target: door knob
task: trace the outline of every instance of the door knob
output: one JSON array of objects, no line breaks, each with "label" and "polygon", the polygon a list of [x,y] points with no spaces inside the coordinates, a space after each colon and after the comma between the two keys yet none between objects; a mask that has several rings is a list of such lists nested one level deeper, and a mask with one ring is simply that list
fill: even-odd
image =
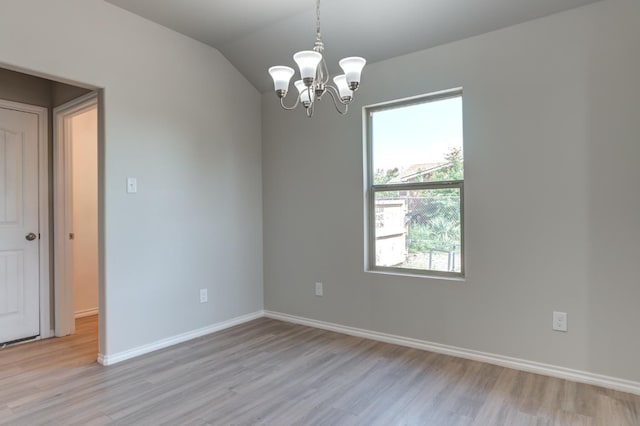
[{"label": "door knob", "polygon": [[38,236],[34,233],[30,233],[25,236],[26,240],[31,241],[35,240],[37,237]]}]

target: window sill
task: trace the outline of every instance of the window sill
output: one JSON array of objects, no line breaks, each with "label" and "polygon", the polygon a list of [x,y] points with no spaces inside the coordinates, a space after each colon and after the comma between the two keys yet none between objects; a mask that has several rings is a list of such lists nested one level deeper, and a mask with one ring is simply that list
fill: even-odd
[{"label": "window sill", "polygon": [[365,272],[374,274],[395,276],[400,277],[405,277],[438,280],[460,282],[466,282],[466,276],[451,276],[425,273],[425,274],[411,272],[411,271],[404,272],[395,270],[391,271],[390,270],[370,269],[365,269]]}]

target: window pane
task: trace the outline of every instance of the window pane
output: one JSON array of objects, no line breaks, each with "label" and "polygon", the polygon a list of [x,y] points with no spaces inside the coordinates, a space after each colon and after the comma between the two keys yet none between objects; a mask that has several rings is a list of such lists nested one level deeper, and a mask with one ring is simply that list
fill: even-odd
[{"label": "window pane", "polygon": [[370,119],[372,132],[371,137],[373,161],[374,184],[413,182],[431,182],[463,179],[463,143],[462,96],[451,98],[372,112]]},{"label": "window pane", "polygon": [[461,272],[461,237],[460,188],[448,188],[446,189],[427,189],[407,191],[380,191],[375,193],[375,266],[381,266],[448,272]]}]

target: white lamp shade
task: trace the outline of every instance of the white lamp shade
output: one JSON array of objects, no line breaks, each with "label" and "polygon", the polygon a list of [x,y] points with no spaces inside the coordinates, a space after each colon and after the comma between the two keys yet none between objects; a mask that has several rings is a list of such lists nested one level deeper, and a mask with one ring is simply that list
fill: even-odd
[{"label": "white lamp shade", "polygon": [[297,64],[299,68],[302,79],[315,77],[317,67],[321,60],[323,56],[319,53],[314,51],[300,51],[293,55],[293,59]]},{"label": "white lamp shade", "polygon": [[302,80],[298,80],[294,83],[299,92],[300,100],[302,102],[311,102],[314,97],[314,90],[307,87]]},{"label": "white lamp shade", "polygon": [[333,80],[337,87],[341,98],[349,98],[353,97],[353,92],[349,87],[346,80],[346,76],[343,74],[341,75],[335,76]]},{"label": "white lamp shade", "polygon": [[292,68],[285,66],[274,66],[268,70],[274,82],[274,88],[276,91],[281,90],[287,91],[288,89],[290,80],[294,73],[294,71]]},{"label": "white lamp shade", "polygon": [[359,57],[348,57],[339,61],[339,64],[345,73],[346,77],[347,84],[351,84],[353,82],[360,83],[361,72],[366,63],[366,59]]}]

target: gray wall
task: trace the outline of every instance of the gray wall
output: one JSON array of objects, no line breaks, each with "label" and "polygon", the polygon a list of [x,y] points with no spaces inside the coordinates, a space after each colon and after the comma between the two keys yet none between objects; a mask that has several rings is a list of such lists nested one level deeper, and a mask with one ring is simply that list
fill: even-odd
[{"label": "gray wall", "polygon": [[[640,381],[639,365],[640,287],[637,274],[640,200],[638,160],[640,156],[640,84],[640,5],[635,0],[607,0],[592,5],[451,44],[366,66],[358,99],[347,118],[339,117],[327,100],[318,106],[314,119],[306,119],[302,111],[284,112],[271,92],[263,95],[263,168],[265,309],[284,313]],[[463,282],[364,273],[361,106],[460,86],[464,87],[465,192],[467,279]],[[569,313],[569,333],[551,331],[551,316],[554,309]],[[325,295],[321,299],[313,294],[316,280],[325,284]]]},{"label": "gray wall", "polygon": [[[100,152],[101,225],[101,353],[108,355],[262,309],[262,208],[261,193],[260,96],[218,51],[99,0],[6,0],[0,18],[0,63],[103,88]],[[126,177],[138,178],[138,194],[125,193]],[[209,304],[199,304],[199,288],[209,288]],[[25,18],[29,20],[29,36],[16,41],[16,34],[23,34]]]}]

